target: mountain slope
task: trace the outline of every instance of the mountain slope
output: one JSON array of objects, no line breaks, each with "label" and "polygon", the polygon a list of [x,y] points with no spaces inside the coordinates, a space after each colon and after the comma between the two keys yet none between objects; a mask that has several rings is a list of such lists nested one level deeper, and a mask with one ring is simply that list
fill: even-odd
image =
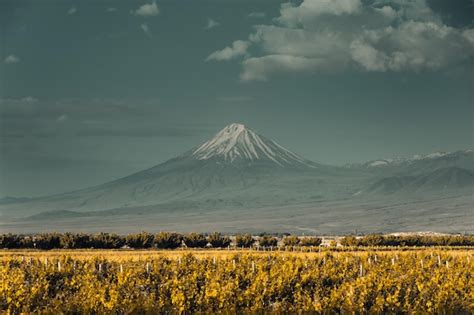
[{"label": "mountain slope", "polygon": [[321,165],[305,159],[240,124],[231,124],[220,131],[210,140],[175,158],[151,168],[105,184],[65,194],[33,199],[25,203],[0,206],[0,210],[3,215],[33,215],[41,212],[71,210],[84,212],[136,206],[181,204],[185,207],[199,207],[203,208],[257,206],[281,204],[311,198],[333,198],[340,194],[347,194],[345,185],[340,191],[331,188],[336,186],[334,174],[339,168]]},{"label": "mountain slope", "polygon": [[[242,225],[254,225],[253,231],[263,231],[268,226],[296,231],[302,227],[309,231],[316,227],[321,231],[352,231],[361,224],[372,227],[372,231],[391,230],[401,226],[427,226],[433,222],[441,229],[447,227],[446,218],[452,218],[452,226],[467,227],[472,209],[474,153],[469,150],[409,159],[377,161],[350,167],[338,167],[319,164],[306,160],[271,140],[240,124],[231,124],[204,143],[170,160],[129,176],[97,186],[63,194],[38,198],[15,200],[10,198],[0,205],[0,229],[13,230],[21,225],[24,230],[35,229],[55,230],[76,225],[82,230],[94,225],[99,232],[105,225],[118,232],[134,229],[143,230],[145,225],[167,230],[186,225],[188,230],[201,231],[193,225],[200,221],[200,226],[222,231],[237,230],[236,219]],[[426,222],[419,222],[420,218],[427,218]]]},{"label": "mountain slope", "polygon": [[415,176],[395,176],[385,177],[376,181],[367,188],[366,193],[375,194],[391,194],[395,193],[414,194],[423,194],[444,192],[448,191],[453,192],[460,192],[467,191],[474,192],[474,171],[456,167],[437,168],[435,171]]},{"label": "mountain slope", "polygon": [[355,164],[349,165],[349,168],[358,169],[363,169],[373,173],[384,174],[390,174],[399,176],[408,175],[408,176],[424,174],[443,168],[456,167],[470,170],[474,170],[474,150],[469,149],[452,152],[437,152],[422,156],[420,155],[416,155],[412,158],[403,158],[383,159],[375,160],[360,164]]},{"label": "mountain slope", "polygon": [[245,163],[254,162],[262,164],[266,163],[270,165],[273,164],[282,167],[294,167],[298,168],[317,167],[315,163],[311,162],[300,157],[296,154],[286,149],[277,143],[264,137],[259,135],[252,130],[241,124],[234,123],[224,128],[213,138],[192,151],[191,156],[199,160],[208,160],[217,159],[232,163],[236,162]]}]

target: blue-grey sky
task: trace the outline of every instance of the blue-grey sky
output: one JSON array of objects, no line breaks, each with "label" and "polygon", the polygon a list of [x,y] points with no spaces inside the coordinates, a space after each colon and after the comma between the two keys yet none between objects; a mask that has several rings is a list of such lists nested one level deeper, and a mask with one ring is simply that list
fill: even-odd
[{"label": "blue-grey sky", "polygon": [[474,147],[473,79],[472,62],[474,54],[473,3],[469,0],[306,0],[302,1],[250,0],[166,0],[159,1],[119,0],[74,1],[70,0],[1,0],[0,6],[0,196],[33,196],[62,192],[105,182],[160,163],[197,145],[231,122],[240,122],[307,158],[321,163],[342,164],[379,158],[449,151]]}]

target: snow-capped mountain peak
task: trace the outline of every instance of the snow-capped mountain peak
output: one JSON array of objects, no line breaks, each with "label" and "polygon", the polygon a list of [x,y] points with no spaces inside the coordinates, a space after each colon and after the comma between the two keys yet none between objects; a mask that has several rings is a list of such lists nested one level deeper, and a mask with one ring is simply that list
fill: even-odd
[{"label": "snow-capped mountain peak", "polygon": [[270,162],[282,166],[298,166],[315,167],[314,163],[304,159],[273,141],[262,136],[242,124],[236,123],[232,123],[221,130],[210,140],[197,147],[192,153],[192,157],[199,160],[218,159],[222,159],[229,162],[240,161],[245,161]]}]

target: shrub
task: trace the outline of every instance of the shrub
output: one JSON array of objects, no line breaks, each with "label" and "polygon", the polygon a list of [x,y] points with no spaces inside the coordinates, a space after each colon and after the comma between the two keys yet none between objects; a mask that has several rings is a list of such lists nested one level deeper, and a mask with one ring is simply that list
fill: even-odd
[{"label": "shrub", "polygon": [[91,247],[90,235],[86,234],[80,234],[66,233],[61,235],[60,236],[60,248],[71,249],[86,248]]},{"label": "shrub", "polygon": [[0,248],[5,248],[9,249],[20,248],[21,246],[21,238],[17,235],[12,234],[8,233],[10,234],[4,234],[0,235]]},{"label": "shrub", "polygon": [[237,234],[235,238],[235,245],[238,247],[251,247],[255,242],[255,241],[252,236],[253,235],[247,234]]},{"label": "shrub", "polygon": [[111,249],[115,249],[123,247],[125,244],[125,239],[115,234],[107,233],[100,233],[91,236],[91,243],[92,247],[96,248]]},{"label": "shrub", "polygon": [[149,248],[153,246],[154,239],[154,235],[147,232],[140,232],[142,233],[134,234],[130,234],[126,236],[125,241],[126,245],[132,248],[136,248],[138,249],[145,248]]},{"label": "shrub", "polygon": [[358,246],[359,244],[359,242],[357,238],[353,236],[345,236],[340,240],[340,244],[344,246]]},{"label": "shrub", "polygon": [[283,244],[286,246],[298,246],[296,245],[300,244],[300,239],[296,236],[288,236],[283,239]]},{"label": "shrub", "polygon": [[278,242],[277,238],[270,236],[263,236],[259,238],[259,245],[264,247],[277,246]]},{"label": "shrub", "polygon": [[161,232],[156,235],[155,236],[154,242],[156,247],[162,249],[174,249],[179,247],[182,245],[183,237],[181,234],[168,232]]},{"label": "shrub", "polygon": [[230,238],[226,236],[222,236],[221,233],[216,232],[209,235],[208,240],[212,247],[217,248],[221,248],[229,246],[231,242]]},{"label": "shrub", "polygon": [[322,239],[317,237],[305,237],[300,240],[300,245],[303,246],[317,246],[321,245],[322,241]]},{"label": "shrub", "polygon": [[56,233],[47,233],[43,234],[40,234],[33,239],[34,244],[35,248],[47,250],[56,248],[60,248],[60,235]]},{"label": "shrub", "polygon": [[184,242],[187,247],[194,248],[204,248],[207,244],[208,242],[206,238],[203,234],[193,233],[189,233],[191,234],[187,234],[184,238]]}]

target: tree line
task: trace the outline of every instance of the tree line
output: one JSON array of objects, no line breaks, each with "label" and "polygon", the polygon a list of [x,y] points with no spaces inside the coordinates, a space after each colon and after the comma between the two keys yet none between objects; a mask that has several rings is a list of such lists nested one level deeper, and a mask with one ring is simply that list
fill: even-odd
[{"label": "tree line", "polygon": [[[196,233],[183,234],[171,232],[162,232],[155,234],[144,232],[139,233],[124,235],[126,236],[110,233],[87,234],[83,233],[44,233],[35,235],[5,234],[0,234],[0,248],[15,249],[86,249],[90,248],[101,249],[117,249],[126,247],[130,248],[139,249],[155,248],[162,249],[175,249],[180,247],[195,248],[203,248],[207,247],[218,248],[225,248],[231,246],[248,248],[256,245],[264,247],[274,247],[278,246],[279,240],[277,237],[265,235],[256,238],[249,234],[236,234],[233,240],[229,237],[217,232],[208,235]],[[282,239],[285,246],[317,246],[321,244],[321,238],[313,237],[299,238],[295,236],[288,236]]]},{"label": "tree line", "polygon": [[341,246],[474,246],[474,235],[402,235],[400,236],[390,235],[372,234],[360,237],[349,236],[343,237],[340,241]]},{"label": "tree line", "polygon": [[[318,246],[322,244],[322,239],[318,237],[300,237],[292,235],[286,235],[282,237],[277,237],[265,234],[255,237],[249,234],[237,234],[232,238],[217,232],[209,234],[192,233],[184,234],[169,232],[161,232],[156,234],[142,232],[125,235],[109,233],[87,234],[83,233],[45,233],[33,235],[11,234],[0,234],[0,248],[13,249],[87,249],[91,248],[100,249],[117,249],[122,248],[145,249],[149,248],[168,249],[174,249],[182,247],[193,248],[226,248],[230,246],[242,248],[249,248],[254,246],[269,247],[285,246],[293,247]],[[330,245],[355,246],[363,247],[378,246],[474,246],[474,236],[448,235],[444,236],[430,235],[413,235],[401,236],[373,234],[360,237],[346,236],[337,241],[332,241]]]}]

